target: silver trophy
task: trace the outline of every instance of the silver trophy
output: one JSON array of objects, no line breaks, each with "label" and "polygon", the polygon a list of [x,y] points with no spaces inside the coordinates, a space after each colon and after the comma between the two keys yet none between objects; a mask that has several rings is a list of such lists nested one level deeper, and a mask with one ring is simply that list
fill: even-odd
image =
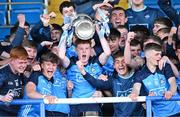
[{"label": "silver trophy", "polygon": [[73,20],[72,25],[75,29],[75,33],[78,38],[82,40],[87,40],[92,38],[95,32],[95,25],[93,20],[88,15],[84,14],[78,14],[76,18],[76,19]]}]

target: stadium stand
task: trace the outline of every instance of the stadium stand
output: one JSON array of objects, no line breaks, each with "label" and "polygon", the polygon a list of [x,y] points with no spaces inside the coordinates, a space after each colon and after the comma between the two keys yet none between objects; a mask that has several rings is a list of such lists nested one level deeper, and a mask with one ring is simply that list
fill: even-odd
[{"label": "stadium stand", "polygon": [[10,28],[12,27],[5,26],[1,26],[0,29],[0,41],[4,40],[6,36],[10,34]]},{"label": "stadium stand", "polygon": [[33,25],[39,21],[39,17],[41,13],[42,14],[45,8],[45,0],[0,0],[0,40],[4,39],[6,35],[8,35],[11,27],[14,25],[17,20],[17,15],[21,13],[24,14],[25,14],[26,20],[26,21],[30,23],[30,25]]},{"label": "stadium stand", "polygon": [[12,0],[11,5],[10,3],[11,10],[20,10],[25,9],[23,10],[28,9],[43,9],[44,7],[43,1],[42,0],[38,0],[34,2],[34,0],[29,0],[28,2],[24,0]]},{"label": "stadium stand", "polygon": [[0,0],[0,26],[2,26],[6,25],[6,21],[7,11],[6,13],[7,7],[6,0]]},{"label": "stadium stand", "polygon": [[24,14],[26,18],[26,21],[32,25],[33,25],[39,21],[40,20],[40,16],[43,12],[43,10],[35,9],[31,9],[27,10],[11,10],[10,13],[10,25],[14,25],[16,23],[17,19],[17,15],[20,14]]},{"label": "stadium stand", "polygon": [[0,0],[0,10],[6,10],[7,8],[6,0]]},{"label": "stadium stand", "polygon": [[5,26],[6,24],[6,11],[1,11],[0,9],[0,26]]},{"label": "stadium stand", "polygon": [[26,18],[26,21],[30,23],[32,25],[38,22],[39,21],[39,17],[41,13],[42,15],[44,8],[44,1],[42,0],[27,0],[29,1],[25,0],[12,0],[10,6],[10,17],[9,24],[12,25],[17,21],[16,18],[17,20],[17,15],[20,14],[25,14]]}]

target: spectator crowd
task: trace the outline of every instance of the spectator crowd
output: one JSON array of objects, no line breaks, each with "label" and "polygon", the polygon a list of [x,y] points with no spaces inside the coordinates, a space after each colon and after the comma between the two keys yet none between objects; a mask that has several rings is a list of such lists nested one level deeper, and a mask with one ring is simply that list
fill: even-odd
[{"label": "spectator crowd", "polygon": [[[64,21],[62,25],[56,24],[50,24],[50,19],[57,15],[53,12],[41,15],[38,23],[33,26],[26,21],[24,14],[18,14],[17,18],[18,22],[12,27],[9,35],[0,44],[0,100],[6,104],[0,106],[0,116],[36,117],[40,116],[39,105],[28,104],[16,106],[8,104],[14,99],[45,99],[50,103],[45,106],[45,112],[46,116],[61,116],[65,117],[72,116],[115,116],[119,117],[138,116],[146,116],[146,104],[139,102],[128,102],[108,104],[55,104],[57,98],[80,98],[103,97],[129,97],[134,101],[140,96],[163,96],[168,100],[175,96],[179,96],[180,92],[180,17],[179,13],[172,5],[170,0],[157,0],[160,9],[150,7],[145,5],[143,0],[131,0],[131,7],[126,10],[120,7],[114,7],[120,0],[72,0],[70,1],[64,1],[59,7],[59,12],[62,14]],[[171,116],[180,116],[180,105],[179,101],[158,101],[152,103],[152,110],[153,116],[160,116],[164,117]],[[89,33],[91,30],[93,35],[86,37]]]}]

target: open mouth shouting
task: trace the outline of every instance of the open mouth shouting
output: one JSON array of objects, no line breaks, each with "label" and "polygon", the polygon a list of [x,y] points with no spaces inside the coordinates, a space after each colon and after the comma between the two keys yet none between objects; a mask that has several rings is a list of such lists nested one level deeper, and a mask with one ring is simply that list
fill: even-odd
[{"label": "open mouth shouting", "polygon": [[55,70],[44,70],[44,75],[49,79],[51,79],[53,77]]}]

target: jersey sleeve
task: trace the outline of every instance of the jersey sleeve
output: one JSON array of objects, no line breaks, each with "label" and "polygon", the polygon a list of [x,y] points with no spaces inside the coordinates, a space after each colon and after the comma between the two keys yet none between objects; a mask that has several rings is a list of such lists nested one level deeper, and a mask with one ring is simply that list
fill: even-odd
[{"label": "jersey sleeve", "polygon": [[90,59],[90,63],[96,63],[102,67],[103,66],[100,62],[99,60],[99,56],[94,56]]},{"label": "jersey sleeve", "polygon": [[70,58],[70,63],[68,67],[65,69],[68,69],[72,66],[76,64],[77,58],[73,56],[73,57]]},{"label": "jersey sleeve", "polygon": [[168,65],[167,62],[163,70],[165,77],[168,79],[172,77],[176,77],[175,76],[171,67],[169,63]]},{"label": "jersey sleeve", "polygon": [[137,73],[135,75],[134,83],[142,83],[143,78],[142,73],[141,71],[137,71]]},{"label": "jersey sleeve", "polygon": [[32,82],[36,85],[38,85],[38,78],[40,75],[40,73],[38,72],[33,72],[30,77],[28,82]]}]

